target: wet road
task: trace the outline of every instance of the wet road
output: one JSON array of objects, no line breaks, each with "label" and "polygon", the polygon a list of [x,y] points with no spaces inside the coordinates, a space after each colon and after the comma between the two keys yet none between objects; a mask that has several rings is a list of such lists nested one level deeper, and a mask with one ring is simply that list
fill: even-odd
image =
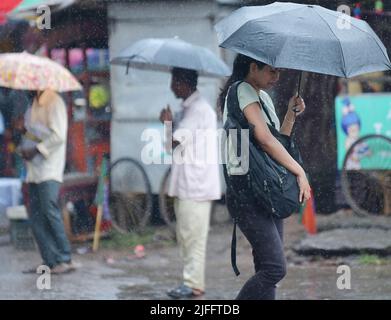
[{"label": "wet road", "polygon": [[[36,284],[38,275],[26,275],[21,273],[22,270],[40,262],[38,254],[33,251],[18,251],[4,241],[0,246],[0,299],[167,299],[165,292],[179,283],[181,269],[178,251],[175,246],[146,246],[146,257],[132,260],[126,251],[113,251],[103,250],[96,254],[73,255],[75,260],[82,263],[82,267],[74,273],[51,277],[51,290],[38,290]],[[303,236],[304,232],[297,222],[295,217],[286,222],[286,236],[285,240],[287,252],[288,270],[287,276],[279,285],[277,295],[278,299],[391,299],[391,259],[382,259],[380,264],[362,264],[359,257],[351,257],[329,259],[300,257],[290,250],[291,246]],[[239,234],[238,255],[238,264],[242,275],[235,277],[230,265],[230,248],[231,224],[212,226],[208,244],[208,255],[206,279],[207,289],[204,299],[233,299],[242,285],[252,274],[253,270],[250,247],[241,234]],[[351,273],[351,289],[341,290],[337,288],[337,278],[342,275],[337,273],[337,267],[341,264],[349,265]],[[115,260],[109,265],[106,259],[109,255]]]}]

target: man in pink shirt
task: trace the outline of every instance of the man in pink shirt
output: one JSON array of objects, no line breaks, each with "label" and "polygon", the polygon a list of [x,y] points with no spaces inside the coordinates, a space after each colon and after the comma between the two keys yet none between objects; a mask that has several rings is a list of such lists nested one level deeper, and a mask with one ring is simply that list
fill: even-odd
[{"label": "man in pink shirt", "polygon": [[[167,293],[172,298],[183,298],[202,295],[205,290],[205,260],[206,248],[212,201],[221,198],[221,191],[218,158],[217,116],[215,112],[210,105],[201,95],[197,89],[198,75],[196,71],[186,69],[174,68],[172,74],[171,89],[177,98],[183,99],[181,116],[178,122],[173,124],[172,146],[173,152],[170,184],[168,190],[170,196],[175,197],[174,206],[177,224],[177,238],[184,267],[183,272],[183,284]],[[163,122],[173,120],[171,110],[168,108],[161,111],[160,120]]]}]

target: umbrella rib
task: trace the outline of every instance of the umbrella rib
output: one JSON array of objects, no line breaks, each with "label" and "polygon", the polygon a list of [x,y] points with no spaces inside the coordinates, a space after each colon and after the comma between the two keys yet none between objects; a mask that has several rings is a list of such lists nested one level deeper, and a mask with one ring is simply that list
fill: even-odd
[{"label": "umbrella rib", "polygon": [[301,7],[297,7],[299,8],[293,8],[279,12],[275,12],[266,16],[258,17],[245,21],[244,23],[228,36],[219,44],[219,46],[224,48],[222,45],[228,40],[232,37],[247,25],[254,22],[255,21],[265,18],[269,18],[274,16],[277,15],[288,12],[291,13],[291,11],[302,10],[303,8]]},{"label": "umbrella rib", "polygon": [[344,68],[343,72],[345,76],[347,79],[346,66],[345,58],[344,58],[342,46],[340,41],[332,29],[324,18],[315,10],[314,10],[317,14],[323,21],[327,26],[336,39],[338,41],[341,53],[341,55],[343,63]]},{"label": "umbrella rib", "polygon": [[[383,54],[383,55],[386,59],[387,60],[389,61],[389,57],[385,54],[379,43],[373,35],[367,31],[362,29],[357,26],[353,24],[349,24],[353,27],[360,31],[365,33],[370,36],[374,40],[376,44],[380,49]],[[330,12],[325,12],[328,14],[332,16],[334,16],[329,13]],[[389,65],[390,70],[391,69],[391,65]]]},{"label": "umbrella rib", "polygon": [[[373,37],[373,35],[368,32],[369,31],[364,30],[357,26],[351,23],[350,26],[351,26]],[[329,12],[324,12],[327,14],[333,17],[334,19],[336,16],[332,14]],[[338,16],[336,17],[338,18]],[[356,19],[355,17],[354,19]],[[363,19],[362,21],[364,21]]]},{"label": "umbrella rib", "polygon": [[[228,67],[209,49],[189,43],[179,39],[165,38],[148,38],[143,40],[140,40],[122,52],[119,57],[113,58],[110,63],[114,65],[117,64],[126,66],[126,61],[129,61],[131,67],[147,70],[162,71],[171,71],[173,67],[184,68],[197,71],[200,76],[216,77],[227,76],[230,72]],[[180,56],[173,59],[172,54]],[[190,62],[194,61],[194,65]]]}]

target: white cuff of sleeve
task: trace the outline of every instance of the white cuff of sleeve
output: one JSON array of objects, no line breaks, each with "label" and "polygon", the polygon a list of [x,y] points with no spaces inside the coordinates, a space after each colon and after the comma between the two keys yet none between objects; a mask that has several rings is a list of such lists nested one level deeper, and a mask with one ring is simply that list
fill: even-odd
[{"label": "white cuff of sleeve", "polygon": [[40,143],[36,145],[37,150],[45,157],[43,158],[48,158],[49,154],[49,152],[45,145],[42,143]]}]

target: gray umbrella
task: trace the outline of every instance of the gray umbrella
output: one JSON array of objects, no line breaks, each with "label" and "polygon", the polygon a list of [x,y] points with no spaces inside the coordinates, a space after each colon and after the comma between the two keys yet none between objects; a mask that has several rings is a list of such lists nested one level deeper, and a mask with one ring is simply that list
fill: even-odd
[{"label": "gray umbrella", "polygon": [[326,9],[320,6],[276,2],[271,5],[243,7],[235,11],[229,16],[220,21],[215,27],[217,32],[220,46],[251,57],[278,68],[286,68],[345,77],[351,77],[366,73],[391,69],[391,64],[386,49],[380,39],[366,22],[349,16],[343,13]]},{"label": "gray umbrella", "polygon": [[225,63],[209,50],[205,48],[191,44],[176,38],[163,39],[155,38],[149,38],[138,41],[123,51],[119,56],[112,59],[110,63],[114,64],[125,65],[127,68],[132,67],[143,69],[161,71],[171,71],[172,67],[176,67],[190,69],[198,71],[199,75],[215,77],[229,76],[231,72]]}]

